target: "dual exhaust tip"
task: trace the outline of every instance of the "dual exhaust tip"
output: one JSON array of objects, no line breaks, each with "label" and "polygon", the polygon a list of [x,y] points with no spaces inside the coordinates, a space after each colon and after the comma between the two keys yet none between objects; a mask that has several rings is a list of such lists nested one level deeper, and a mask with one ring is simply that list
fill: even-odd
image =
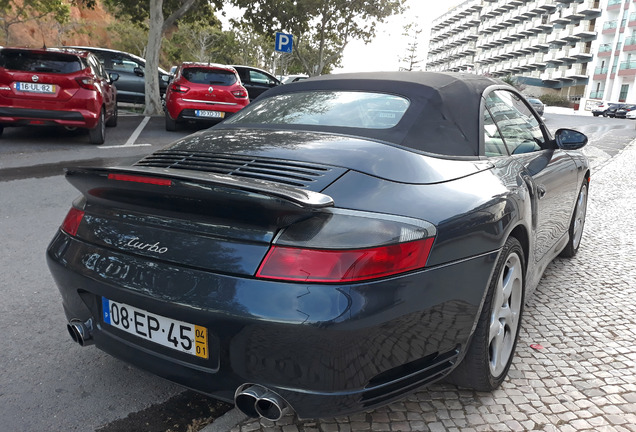
[{"label": "dual exhaust tip", "polygon": [[251,384],[244,384],[238,388],[235,394],[235,404],[238,409],[249,417],[256,418],[262,417],[271,421],[279,421],[290,409],[288,403],[280,396],[274,392],[262,386]]},{"label": "dual exhaust tip", "polygon": [[85,322],[78,319],[73,319],[67,324],[67,328],[68,332],[72,339],[76,342],[81,346],[87,346],[93,344],[94,342],[92,339],[93,323],[92,318]]}]

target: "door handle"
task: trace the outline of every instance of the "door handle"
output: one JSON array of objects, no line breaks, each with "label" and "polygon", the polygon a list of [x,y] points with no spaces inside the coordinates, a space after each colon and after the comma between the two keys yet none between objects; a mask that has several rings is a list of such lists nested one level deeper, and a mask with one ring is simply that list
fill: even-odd
[{"label": "door handle", "polygon": [[546,192],[545,186],[539,185],[537,187],[537,194],[539,199],[543,198],[545,196]]}]

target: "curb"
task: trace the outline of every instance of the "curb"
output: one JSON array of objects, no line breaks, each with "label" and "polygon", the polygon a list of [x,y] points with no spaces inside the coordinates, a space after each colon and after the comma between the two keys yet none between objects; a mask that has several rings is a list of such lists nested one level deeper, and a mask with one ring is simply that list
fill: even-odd
[{"label": "curb", "polygon": [[206,426],[198,432],[227,432],[240,423],[248,419],[248,416],[243,413],[236,408],[234,408],[229,411],[220,417],[215,420],[210,424]]}]

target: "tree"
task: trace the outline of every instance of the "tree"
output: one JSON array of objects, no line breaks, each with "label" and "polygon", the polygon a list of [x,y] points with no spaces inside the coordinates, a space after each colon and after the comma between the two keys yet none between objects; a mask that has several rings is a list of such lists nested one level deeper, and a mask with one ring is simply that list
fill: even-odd
[{"label": "tree", "polygon": [[368,43],[374,36],[377,23],[383,22],[386,18],[403,10],[404,0],[231,0],[233,4],[245,9],[244,21],[253,27],[255,31],[272,39],[276,30],[292,33],[294,37],[294,54],[308,75],[313,76],[321,74],[338,63],[348,42],[353,39],[361,39]]},{"label": "tree", "polygon": [[419,37],[423,30],[419,27],[417,23],[410,23],[405,26],[403,35],[411,38],[410,42],[408,43],[407,48],[406,56],[399,60],[407,65],[400,69],[408,71],[412,71],[422,60],[417,58],[419,41]]},{"label": "tree", "polygon": [[70,18],[70,7],[68,3],[62,0],[0,0],[0,30],[2,33],[2,38],[0,42],[4,41],[6,45],[11,45],[11,27],[15,25],[33,21],[38,22],[48,18],[52,18],[59,23],[65,23]]},{"label": "tree", "polygon": [[164,35],[181,19],[189,14],[200,17],[205,16],[213,20],[217,19],[213,15],[212,4],[220,5],[222,0],[105,0],[105,2],[120,13],[129,16],[133,22],[148,24],[148,43],[146,48],[145,103],[144,115],[162,114],[163,110],[160,98],[158,73],[154,72],[159,67],[159,58]]}]

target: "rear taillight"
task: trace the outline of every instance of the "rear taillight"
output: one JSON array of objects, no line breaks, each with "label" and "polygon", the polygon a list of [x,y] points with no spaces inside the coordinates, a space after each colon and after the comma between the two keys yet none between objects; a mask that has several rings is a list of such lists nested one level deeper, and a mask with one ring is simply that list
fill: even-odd
[{"label": "rear taillight", "polygon": [[75,236],[77,233],[80,224],[84,216],[85,212],[72,207],[69,211],[62,224],[61,227],[62,230],[70,235]]},{"label": "rear taillight", "polygon": [[96,82],[93,78],[89,77],[80,77],[76,78],[76,80],[81,87],[85,89],[92,90],[96,90],[97,86]]},{"label": "rear taillight", "polygon": [[151,184],[161,186],[172,186],[172,180],[158,177],[154,177],[137,175],[123,174],[112,173],[108,175],[108,179],[111,180],[123,181],[140,183]]},{"label": "rear taillight", "polygon": [[236,90],[231,93],[237,98],[241,98],[243,99],[248,97],[248,94],[246,90]]},{"label": "rear taillight", "polygon": [[188,92],[190,88],[179,84],[174,84],[171,86],[171,90],[175,92],[184,93]]},{"label": "rear taillight", "polygon": [[272,246],[256,275],[260,278],[309,282],[354,282],[384,277],[419,269],[424,267],[433,243],[433,237],[422,240],[373,248],[354,250],[317,250]]},{"label": "rear taillight", "polygon": [[338,283],[357,282],[390,276],[424,268],[433,244],[436,231],[434,226],[428,222],[416,219],[380,214],[373,214],[353,211],[331,210],[290,226],[278,235],[256,273],[257,278],[304,282]]}]

